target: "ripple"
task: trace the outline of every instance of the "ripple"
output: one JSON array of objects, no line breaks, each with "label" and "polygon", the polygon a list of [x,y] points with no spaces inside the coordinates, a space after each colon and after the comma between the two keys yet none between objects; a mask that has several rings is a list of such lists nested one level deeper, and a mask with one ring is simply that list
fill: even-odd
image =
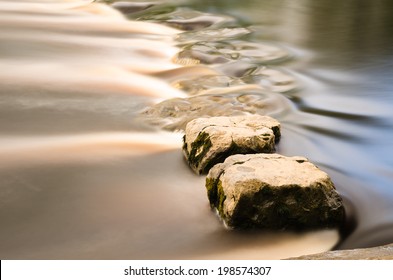
[{"label": "ripple", "polygon": [[287,59],[289,55],[287,51],[277,46],[266,44],[261,44],[238,40],[231,41],[198,42],[196,42],[185,46],[182,51],[178,55],[179,58],[190,58],[199,61],[199,63],[209,64],[224,63],[238,60],[242,60],[258,64],[265,64]]},{"label": "ripple", "polygon": [[237,78],[233,78],[225,75],[207,75],[191,79],[188,79],[177,81],[172,85],[179,89],[185,91],[190,95],[195,95],[200,94],[206,91],[206,90],[232,87],[235,86],[244,85],[244,82]]},{"label": "ripple", "polygon": [[270,115],[277,118],[286,114],[291,110],[291,104],[286,98],[279,94],[254,90],[239,91],[219,94],[208,94],[195,96],[187,98],[178,98],[166,100],[151,107],[143,111],[139,117],[154,125],[158,125],[164,129],[174,131],[183,130],[188,122],[198,117],[221,116],[228,116],[250,114]]},{"label": "ripple", "polygon": [[236,22],[234,18],[224,15],[218,15],[207,13],[197,11],[183,8],[178,8],[170,13],[153,16],[153,19],[158,20],[173,27],[179,28],[179,29],[187,31],[194,31],[204,29],[208,27],[211,28],[215,28],[227,26]]},{"label": "ripple", "polygon": [[[225,15],[206,13],[182,7],[177,8],[169,3],[165,4],[158,2],[136,2],[132,3],[120,1],[112,4],[133,19],[158,22],[183,30],[176,38],[180,51],[172,58],[173,62],[187,68],[176,70],[176,79],[169,79],[173,86],[186,92],[190,95],[227,92],[229,88],[245,85],[254,85],[254,88],[266,91],[283,93],[292,92],[299,88],[298,82],[293,76],[278,68],[267,67],[267,65],[281,63],[292,57],[288,50],[276,44],[269,42],[253,42],[242,37],[252,34],[252,30],[241,25],[236,18]],[[214,73],[206,75],[191,75],[188,70],[197,65],[210,69]]]},{"label": "ripple", "polygon": [[226,91],[230,88],[241,86],[245,86],[270,92],[285,93],[294,91],[298,89],[299,85],[296,79],[288,74],[280,70],[264,67],[260,67],[256,65],[247,63],[237,62],[223,65],[215,68],[217,73],[205,75],[192,76],[190,77],[185,71],[182,75],[178,75],[176,80],[172,80],[172,85],[190,95],[207,94],[207,91],[216,90]]}]

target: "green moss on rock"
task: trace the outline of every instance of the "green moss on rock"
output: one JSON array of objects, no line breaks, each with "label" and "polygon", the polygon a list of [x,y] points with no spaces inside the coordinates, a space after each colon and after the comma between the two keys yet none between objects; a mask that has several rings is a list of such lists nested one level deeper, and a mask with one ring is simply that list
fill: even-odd
[{"label": "green moss on rock", "polygon": [[194,142],[191,143],[191,151],[188,153],[187,149],[187,145],[185,146],[188,157],[187,159],[190,166],[194,169],[198,169],[199,166],[202,158],[205,156],[212,146],[212,142],[211,142],[209,134],[203,131],[198,134],[198,135]]},{"label": "green moss on rock", "polygon": [[223,189],[222,182],[219,180],[218,179],[217,186],[217,200],[216,207],[220,216],[223,216],[224,214],[224,201],[226,200],[226,196],[224,191]]},{"label": "green moss on rock", "polygon": [[216,208],[220,215],[222,216],[223,214],[223,207],[226,196],[222,187],[222,182],[218,179],[206,178],[206,185],[207,193],[210,204],[212,208]]},{"label": "green moss on rock", "polygon": [[217,203],[217,179],[207,178],[206,179],[206,184],[205,184],[209,201],[211,206],[214,207],[216,207]]}]

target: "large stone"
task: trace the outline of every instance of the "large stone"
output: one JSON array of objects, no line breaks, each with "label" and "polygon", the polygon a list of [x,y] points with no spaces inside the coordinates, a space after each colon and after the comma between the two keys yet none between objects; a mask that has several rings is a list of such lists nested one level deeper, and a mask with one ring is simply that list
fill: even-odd
[{"label": "large stone", "polygon": [[344,250],[330,251],[322,253],[317,254],[307,255],[295,258],[289,258],[292,260],[393,260],[393,244],[389,244],[382,246],[369,248],[348,250]]},{"label": "large stone", "polygon": [[183,152],[191,168],[198,174],[207,172],[213,166],[218,163],[222,162],[229,156],[235,154],[266,153],[271,153],[275,151],[275,143],[280,139],[280,126],[279,122],[272,118],[267,116],[253,115],[247,115],[245,116],[221,117],[200,118],[195,119],[187,124],[184,138]]},{"label": "large stone", "polygon": [[328,228],[340,226],[344,219],[344,211],[342,200],[338,194],[329,176],[303,157],[287,157],[277,154],[254,154],[252,155],[235,155],[227,158],[224,163],[215,165],[210,171],[206,179],[206,185],[208,196],[211,206],[217,209],[220,216],[229,227],[238,228],[287,229],[300,230],[318,228]]}]

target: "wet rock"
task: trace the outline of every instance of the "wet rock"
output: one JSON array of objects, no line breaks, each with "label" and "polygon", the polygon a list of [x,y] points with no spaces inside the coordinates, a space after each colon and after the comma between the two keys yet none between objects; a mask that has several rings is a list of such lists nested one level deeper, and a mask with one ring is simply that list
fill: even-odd
[{"label": "wet rock", "polygon": [[280,126],[279,122],[269,116],[252,115],[246,116],[221,117],[201,118],[195,119],[188,123],[186,127],[184,139],[183,152],[191,168],[198,174],[206,172],[214,165],[223,161],[229,156],[235,154],[262,153],[271,153],[275,151],[275,141],[278,141],[280,137]]},{"label": "wet rock", "polygon": [[162,4],[154,3],[158,6],[161,6],[161,9],[150,11],[145,14],[142,14],[143,19],[163,23],[182,30],[187,31],[192,31],[196,32],[207,28],[212,29],[223,28],[221,27],[237,25],[237,21],[235,18],[225,15],[220,15],[201,12],[188,9],[184,8],[177,8],[174,6]]},{"label": "wet rock", "polygon": [[295,258],[290,258],[293,260],[393,260],[393,243],[388,245],[370,248],[361,249],[345,250],[331,251],[317,254],[307,255]]},{"label": "wet rock", "polygon": [[235,155],[227,158],[224,163],[218,164],[211,169],[206,179],[206,185],[208,196],[211,206],[217,209],[220,216],[229,227],[238,228],[287,229],[300,230],[318,228],[328,228],[340,226],[344,219],[344,210],[342,201],[328,175],[319,169],[305,158],[301,157],[287,157],[276,154],[256,154],[252,155]]},{"label": "wet rock", "polygon": [[215,15],[193,11],[186,11],[180,9],[177,13],[173,13],[170,15],[172,19],[168,19],[166,22],[174,27],[187,31],[191,31],[198,30],[209,27],[218,27],[226,23],[235,22],[234,19],[227,16],[223,16]]},{"label": "wet rock", "polygon": [[141,2],[135,3],[123,1],[119,1],[111,4],[112,7],[118,10],[124,14],[128,14],[137,12],[145,10],[155,5],[153,4],[155,3],[145,2]]},{"label": "wet rock", "polygon": [[[195,119],[201,117],[234,116],[252,114],[276,116],[280,116],[284,115],[292,109],[291,105],[286,98],[282,95],[269,92],[244,90],[246,91],[237,90],[236,92],[224,92],[225,89],[222,89],[223,94],[206,94],[184,98],[168,99],[160,103],[154,105],[144,110],[138,117],[141,118],[141,122],[147,122],[151,124],[167,130],[185,130],[186,124]],[[204,87],[209,82],[205,80]],[[184,90],[184,86],[179,88]],[[213,86],[211,89],[214,90]]]},{"label": "wet rock", "polygon": [[177,38],[178,41],[184,44],[189,43],[194,43],[202,41],[222,41],[226,40],[237,39],[253,32],[249,29],[241,27],[232,27],[230,28],[209,29],[205,29],[180,33]]},{"label": "wet rock", "polygon": [[255,43],[239,40],[227,40],[225,41],[199,41],[185,46],[179,54],[179,57],[187,57],[195,59],[205,64],[214,64],[223,63],[231,61],[242,61],[252,63],[256,65],[263,63],[265,65],[269,63],[273,63],[279,61],[283,61],[289,58],[289,55],[287,51],[280,47],[269,44]]}]

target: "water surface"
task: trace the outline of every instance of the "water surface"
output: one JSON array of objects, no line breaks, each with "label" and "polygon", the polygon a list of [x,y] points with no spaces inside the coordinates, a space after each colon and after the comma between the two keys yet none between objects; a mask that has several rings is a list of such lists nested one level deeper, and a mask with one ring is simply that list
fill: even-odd
[{"label": "water surface", "polygon": [[[0,0],[0,7],[0,179],[0,258],[6,259],[137,259],[282,258],[329,250],[338,244],[338,248],[357,248],[393,242],[392,129],[392,39],[392,4],[387,1],[318,1],[150,1],[145,3],[129,1],[113,2],[29,0],[12,1]],[[283,132],[277,152],[287,155],[304,155],[330,174],[344,200],[348,215],[348,235],[340,242],[336,230],[301,233],[238,232],[225,229],[208,205],[203,176],[197,176],[188,169],[181,156],[181,131],[187,121],[198,116],[237,115],[248,113],[268,114],[282,122]]]}]

